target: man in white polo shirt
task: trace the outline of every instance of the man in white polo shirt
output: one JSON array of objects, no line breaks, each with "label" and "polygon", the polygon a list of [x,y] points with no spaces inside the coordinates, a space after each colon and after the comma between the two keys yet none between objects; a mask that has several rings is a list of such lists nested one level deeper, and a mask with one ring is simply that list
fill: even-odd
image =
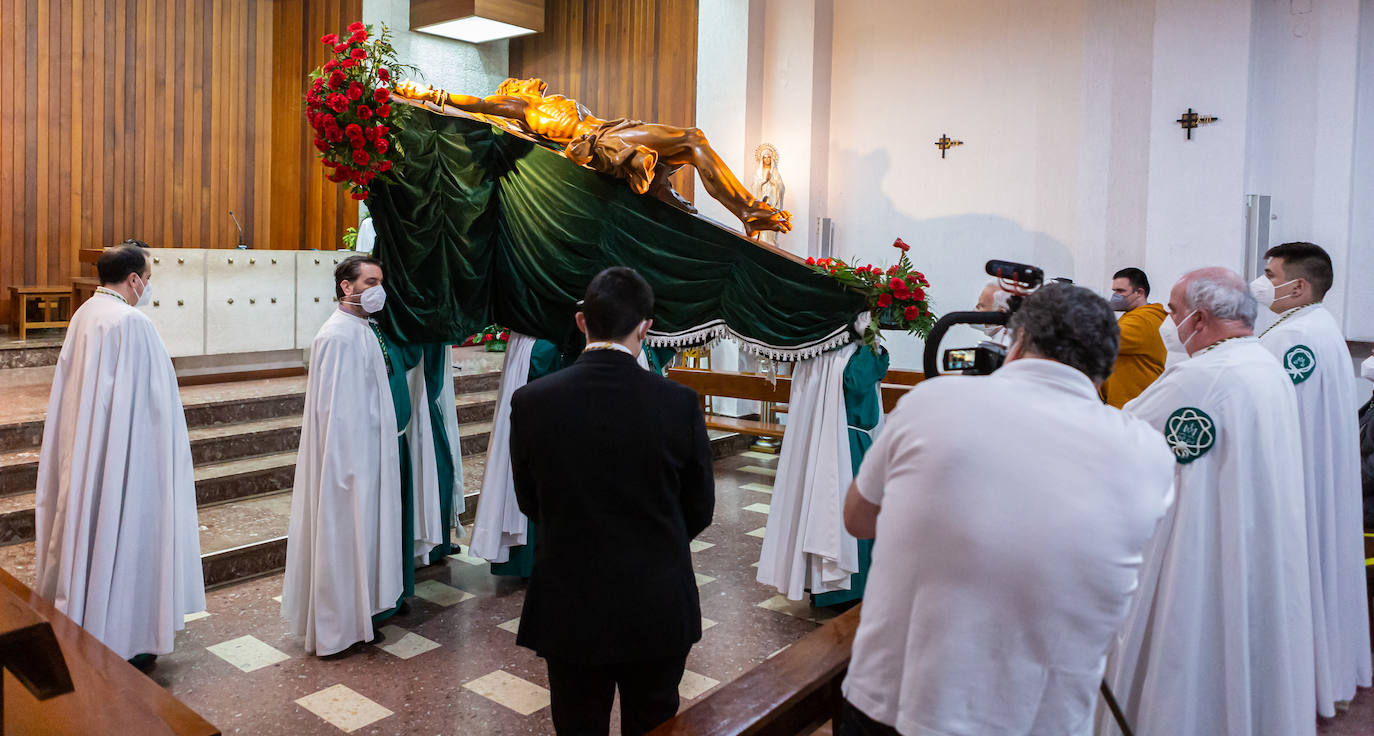
[{"label": "man in white polo shirt", "polygon": [[1143,421],[1102,404],[1096,389],[1112,370],[1120,335],[1109,304],[1084,288],[1051,283],[1027,299],[1008,325],[1013,340],[1005,365],[990,377],[942,377],[921,383],[900,401],[864,462],[845,502],[846,528],[858,538],[876,538],[872,568],[844,692],[847,701],[837,734],[976,735],[1021,734],[1089,734],[1109,640],[1126,613],[1146,543],[1171,501],[1173,458],[1161,435]]}]

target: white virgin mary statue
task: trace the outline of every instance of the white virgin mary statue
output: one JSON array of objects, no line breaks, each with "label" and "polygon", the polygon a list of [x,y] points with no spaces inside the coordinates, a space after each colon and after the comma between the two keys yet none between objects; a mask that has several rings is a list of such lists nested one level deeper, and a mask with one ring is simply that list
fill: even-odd
[{"label": "white virgin mary statue", "polygon": [[[761,143],[755,150],[756,169],[753,184],[753,193],[756,198],[780,210],[784,208],[783,202],[785,190],[785,186],[777,166],[778,156],[776,148],[771,143]],[[761,231],[756,234],[759,241],[773,245],[777,244],[778,235],[776,231]]]}]

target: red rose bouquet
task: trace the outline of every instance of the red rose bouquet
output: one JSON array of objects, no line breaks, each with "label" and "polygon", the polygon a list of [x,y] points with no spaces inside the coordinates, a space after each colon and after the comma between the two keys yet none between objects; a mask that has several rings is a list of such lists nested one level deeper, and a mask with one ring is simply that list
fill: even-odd
[{"label": "red rose bouquet", "polygon": [[483,346],[486,352],[505,352],[509,341],[509,331],[497,325],[490,325],[481,331],[470,336],[462,343],[460,347]]},{"label": "red rose bouquet", "polygon": [[857,265],[838,259],[807,259],[807,264],[820,273],[828,275],[845,285],[867,294],[871,319],[863,337],[864,343],[876,350],[876,341],[880,328],[902,329],[924,339],[936,321],[926,290],[931,286],[922,273],[914,269],[908,257],[910,246],[899,238],[892,245],[901,252],[897,263],[885,269],[874,265]]},{"label": "red rose bouquet", "polygon": [[396,131],[410,107],[404,104],[393,107],[389,104],[392,79],[400,72],[407,72],[413,69],[398,62],[388,29],[383,25],[380,36],[372,37],[372,27],[356,22],[348,26],[348,36],[330,33],[320,38],[333,57],[310,74],[310,83],[305,100],[306,116],[315,135],[313,143],[330,180],[345,185],[353,199],[362,200],[368,196],[371,182],[379,177],[384,180],[401,153],[396,144]]}]

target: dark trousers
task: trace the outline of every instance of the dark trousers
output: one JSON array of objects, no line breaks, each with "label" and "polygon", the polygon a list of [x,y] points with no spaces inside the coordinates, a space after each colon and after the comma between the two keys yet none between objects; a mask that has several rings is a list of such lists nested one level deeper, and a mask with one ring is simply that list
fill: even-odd
[{"label": "dark trousers", "polygon": [[878,722],[869,717],[857,708],[853,704],[846,700],[843,704],[838,724],[834,731],[835,736],[899,736],[898,731],[894,728]]},{"label": "dark trousers", "polygon": [[558,736],[604,736],[609,733],[610,714],[616,689],[620,691],[621,733],[625,736],[641,736],[676,714],[679,703],[678,687],[684,672],[686,658],[685,654],[651,661],[593,665],[546,659],[551,695],[551,716]]}]

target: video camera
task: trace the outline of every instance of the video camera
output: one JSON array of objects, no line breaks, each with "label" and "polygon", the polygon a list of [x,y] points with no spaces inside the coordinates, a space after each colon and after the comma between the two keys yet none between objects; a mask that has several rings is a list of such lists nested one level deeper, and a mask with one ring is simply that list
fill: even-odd
[{"label": "video camera", "polygon": [[[925,343],[924,356],[924,370],[927,377],[940,375],[939,349],[942,339],[951,326],[962,324],[973,325],[1006,325],[1011,317],[1021,305],[1025,297],[1040,287],[1044,281],[1043,270],[1035,266],[991,259],[985,266],[986,273],[999,279],[1001,288],[1010,293],[1008,311],[971,311],[947,313],[938,320],[931,330]],[[943,354],[943,370],[949,372],[959,371],[967,375],[989,375],[1001,366],[1006,356],[1006,348],[994,342],[984,341],[975,347],[948,349]]]}]

